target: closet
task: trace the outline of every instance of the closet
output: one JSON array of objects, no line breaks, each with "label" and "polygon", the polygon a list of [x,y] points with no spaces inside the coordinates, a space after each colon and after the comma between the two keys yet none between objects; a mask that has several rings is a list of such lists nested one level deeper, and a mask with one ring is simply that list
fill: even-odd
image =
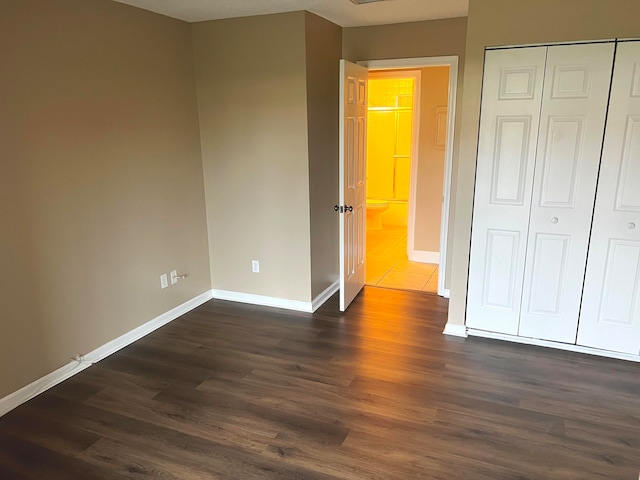
[{"label": "closet", "polygon": [[640,354],[640,306],[638,299],[640,280],[640,42],[610,42],[490,50],[486,51],[479,138],[467,305],[467,325],[468,329],[584,346],[636,355]]}]

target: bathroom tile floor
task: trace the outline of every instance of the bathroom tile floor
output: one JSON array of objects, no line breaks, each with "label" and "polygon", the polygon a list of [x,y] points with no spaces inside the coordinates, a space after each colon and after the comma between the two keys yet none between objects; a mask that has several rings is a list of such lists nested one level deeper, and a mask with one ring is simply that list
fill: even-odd
[{"label": "bathroom tile floor", "polygon": [[367,230],[366,265],[367,272],[366,281],[368,285],[407,290],[418,290],[437,294],[438,274],[438,265],[413,262],[408,260],[406,252],[407,232],[406,227],[386,227],[382,230]]}]

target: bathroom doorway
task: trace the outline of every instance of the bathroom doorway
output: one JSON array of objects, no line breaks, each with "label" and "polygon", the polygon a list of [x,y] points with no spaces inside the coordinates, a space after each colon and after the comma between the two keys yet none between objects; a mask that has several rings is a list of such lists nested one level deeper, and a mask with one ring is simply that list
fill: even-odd
[{"label": "bathroom doorway", "polygon": [[442,237],[443,185],[445,185],[448,114],[450,99],[450,64],[406,69],[370,70],[369,78],[367,144],[367,204],[366,283],[383,287],[416,290],[444,294],[444,281],[439,281]]}]

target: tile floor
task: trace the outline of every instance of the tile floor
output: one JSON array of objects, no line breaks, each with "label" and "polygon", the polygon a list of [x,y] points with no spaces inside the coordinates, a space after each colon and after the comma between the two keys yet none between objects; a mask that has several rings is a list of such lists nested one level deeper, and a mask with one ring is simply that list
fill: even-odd
[{"label": "tile floor", "polygon": [[367,230],[366,261],[367,276],[365,281],[369,285],[408,290],[419,290],[437,294],[438,274],[438,265],[413,262],[409,261],[406,252],[407,232],[406,227],[386,227],[382,230]]}]

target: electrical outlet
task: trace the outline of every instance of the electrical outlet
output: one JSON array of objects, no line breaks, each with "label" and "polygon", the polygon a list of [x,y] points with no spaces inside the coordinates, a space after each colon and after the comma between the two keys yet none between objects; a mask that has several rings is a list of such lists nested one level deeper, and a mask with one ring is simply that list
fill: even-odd
[{"label": "electrical outlet", "polygon": [[175,270],[174,270],[170,272],[170,279],[171,285],[173,285],[177,283],[178,281],[177,271]]},{"label": "electrical outlet", "polygon": [[160,280],[161,288],[163,289],[169,287],[167,274],[163,274],[160,276]]},{"label": "electrical outlet", "polygon": [[260,264],[258,260],[252,260],[252,272],[255,273],[259,273],[260,271]]}]

